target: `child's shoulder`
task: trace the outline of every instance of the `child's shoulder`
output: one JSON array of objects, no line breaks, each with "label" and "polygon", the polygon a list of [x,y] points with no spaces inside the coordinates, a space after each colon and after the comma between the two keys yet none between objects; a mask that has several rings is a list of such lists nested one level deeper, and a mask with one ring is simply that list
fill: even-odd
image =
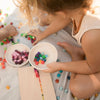
[{"label": "child's shoulder", "polygon": [[92,29],[86,32],[85,33],[82,38],[82,43],[83,45],[87,45],[89,48],[90,44],[91,46],[100,44],[100,29]]}]

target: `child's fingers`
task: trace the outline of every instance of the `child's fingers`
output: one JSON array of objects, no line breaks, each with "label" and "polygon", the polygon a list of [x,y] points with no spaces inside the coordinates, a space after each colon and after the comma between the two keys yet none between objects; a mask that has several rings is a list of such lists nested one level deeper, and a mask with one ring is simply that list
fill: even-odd
[{"label": "child's fingers", "polygon": [[32,45],[36,45],[38,42],[39,41],[35,41]]},{"label": "child's fingers", "polygon": [[33,37],[33,33],[30,33],[29,31],[28,35],[32,35]]},{"label": "child's fingers", "polygon": [[43,72],[48,73],[50,73],[49,69],[45,69],[47,70],[43,70]]}]

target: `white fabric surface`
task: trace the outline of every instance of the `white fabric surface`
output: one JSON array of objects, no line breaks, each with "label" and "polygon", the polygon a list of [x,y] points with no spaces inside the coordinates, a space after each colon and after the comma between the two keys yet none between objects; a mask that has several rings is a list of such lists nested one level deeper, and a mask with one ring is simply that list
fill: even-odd
[{"label": "white fabric surface", "polygon": [[[21,100],[20,97],[18,77],[17,69],[11,67],[7,65],[6,64],[7,68],[3,70],[3,68],[2,70],[0,66],[0,100]],[[4,10],[3,11],[3,16],[5,12],[6,13],[10,14],[9,15],[9,16],[5,18],[4,16],[4,19],[1,23],[0,21],[0,26],[3,22],[4,25],[5,21],[8,25],[11,22],[13,22],[15,27],[17,28],[19,33],[27,32],[31,29],[27,26],[29,25],[26,25],[26,21],[22,15],[19,11],[19,9],[15,7],[13,3],[12,4],[12,0],[0,0],[0,9]],[[63,31],[59,31],[58,33],[48,37],[49,38],[47,38],[42,41],[46,41],[52,43],[57,48],[58,52],[59,56],[58,54],[58,60],[59,58],[61,62],[65,62],[66,60],[66,62],[71,61],[71,59],[68,53],[67,52],[63,52],[63,49],[55,44],[59,41],[66,41],[73,44],[77,45],[77,44],[73,38],[66,32],[66,33],[62,30]],[[66,72],[63,72],[60,78],[59,79],[60,81],[58,85],[57,83],[56,85],[55,80],[57,77],[57,73],[59,72],[57,72],[51,75],[52,77],[53,82],[56,95],[56,96],[60,96],[60,100],[73,100],[73,99],[69,90],[68,84],[69,84],[68,80],[67,79],[67,75],[70,73]],[[17,39],[20,39],[20,43],[26,44],[27,45],[31,48],[32,46],[30,42],[31,41],[29,41],[22,37],[20,37],[20,33],[19,35],[15,37],[15,41],[17,41]],[[10,44],[4,46],[0,46],[0,57],[4,56],[3,55],[3,53],[4,49],[2,49],[6,46],[9,46]],[[60,91],[59,88],[61,85],[63,88],[67,88],[68,89],[68,93],[66,94],[65,95],[64,91]],[[21,28],[22,29],[18,29],[19,24],[20,22],[24,24]],[[97,99],[93,99],[95,98],[93,96],[91,100],[98,100],[100,99],[99,95]],[[8,84],[10,87],[10,89],[8,90],[5,88]],[[9,10],[6,9],[10,8],[9,9]],[[2,17],[1,15],[0,18]]]}]

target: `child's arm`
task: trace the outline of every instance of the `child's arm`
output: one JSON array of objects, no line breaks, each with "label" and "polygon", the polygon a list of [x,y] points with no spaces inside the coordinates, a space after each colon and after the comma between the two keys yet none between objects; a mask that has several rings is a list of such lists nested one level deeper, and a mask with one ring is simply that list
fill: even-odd
[{"label": "child's arm", "polygon": [[50,73],[55,72],[61,70],[68,71],[66,72],[71,72],[81,74],[92,74],[92,72],[87,62],[88,61],[83,60],[85,61],[79,61],[65,62],[55,62],[47,65],[48,69],[43,71],[46,72],[52,72]]},{"label": "child's arm", "polygon": [[10,36],[13,36],[18,34],[18,33],[15,27],[11,25],[10,25],[6,26],[6,27],[1,29],[0,32],[0,41],[1,41],[6,38]]},{"label": "child's arm", "polygon": [[47,66],[49,69],[45,71],[50,72],[54,72],[60,70],[62,70],[75,73],[82,74],[89,74],[100,73],[100,30],[91,30],[86,32],[85,33],[82,38],[81,40],[82,46],[83,49],[86,57],[86,60],[67,62],[64,63],[60,62],[55,62],[47,65]]},{"label": "child's arm", "polygon": [[32,35],[36,37],[36,41],[33,43],[35,44],[41,40],[52,34],[53,34],[58,31],[62,29],[68,25],[71,21],[70,19],[66,19],[59,17],[55,17],[54,19],[45,31],[38,33],[40,32],[34,32],[29,35]]}]

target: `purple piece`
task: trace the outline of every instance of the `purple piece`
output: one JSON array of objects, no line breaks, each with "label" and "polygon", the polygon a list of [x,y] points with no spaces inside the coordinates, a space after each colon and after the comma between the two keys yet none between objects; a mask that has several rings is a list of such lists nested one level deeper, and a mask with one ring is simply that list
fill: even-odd
[{"label": "purple piece", "polygon": [[36,57],[40,57],[38,56],[42,53],[38,52],[35,56]]},{"label": "purple piece", "polygon": [[17,50],[15,50],[15,52],[21,55],[21,52]]},{"label": "purple piece", "polygon": [[9,40],[13,43],[14,43],[14,39],[12,38]]}]

